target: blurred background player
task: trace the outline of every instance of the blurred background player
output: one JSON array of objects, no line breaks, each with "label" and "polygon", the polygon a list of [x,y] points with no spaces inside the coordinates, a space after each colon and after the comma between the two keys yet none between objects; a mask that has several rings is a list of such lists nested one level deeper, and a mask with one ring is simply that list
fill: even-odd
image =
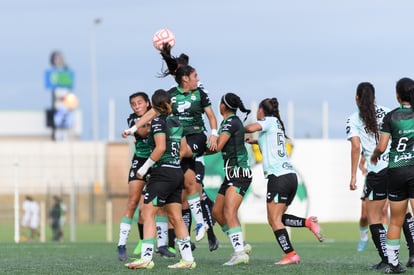
[{"label": "blurred background player", "polygon": [[60,197],[55,195],[54,197],[53,195],[54,204],[53,202],[52,208],[49,214],[50,217],[52,221],[51,222],[51,226],[53,234],[52,240],[55,241],[62,241],[63,239],[62,218],[62,213],[64,216],[61,199]]},{"label": "blurred background player", "polygon": [[37,201],[36,201],[30,196],[26,196],[22,206],[24,212],[21,223],[22,231],[22,241],[34,241],[39,239],[40,235],[39,229],[40,221],[40,207]]}]

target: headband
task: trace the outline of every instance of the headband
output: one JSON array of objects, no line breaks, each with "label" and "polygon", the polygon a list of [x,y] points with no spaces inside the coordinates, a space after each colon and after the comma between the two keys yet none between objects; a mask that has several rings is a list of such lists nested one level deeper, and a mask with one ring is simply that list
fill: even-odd
[{"label": "headband", "polygon": [[237,107],[234,107],[232,106],[227,102],[225,96],[226,96],[225,94],[222,98],[222,102],[230,109],[235,110],[237,110]]}]

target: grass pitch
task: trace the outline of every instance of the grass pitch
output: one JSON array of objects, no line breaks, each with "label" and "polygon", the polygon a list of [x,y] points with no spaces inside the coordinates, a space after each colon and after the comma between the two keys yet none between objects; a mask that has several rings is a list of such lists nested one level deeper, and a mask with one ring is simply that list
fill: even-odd
[{"label": "grass pitch", "polygon": [[[197,268],[193,270],[169,270],[166,266],[179,260],[178,256],[174,259],[164,259],[157,255],[154,256],[155,267],[151,270],[130,270],[124,267],[124,263],[117,259],[116,245],[117,237],[110,243],[98,241],[91,237],[92,242],[86,240],[75,242],[47,242],[43,243],[29,242],[16,244],[9,241],[1,241],[0,246],[0,274],[132,274],[138,272],[148,274],[275,274],[365,274],[381,274],[381,272],[367,270],[368,266],[378,263],[379,259],[371,241],[364,252],[356,252],[358,238],[358,227],[356,223],[322,224],[326,238],[325,243],[319,243],[310,231],[305,228],[301,229],[292,229],[291,234],[293,246],[301,258],[301,263],[297,265],[285,266],[277,266],[273,263],[280,259],[283,255],[268,225],[245,225],[246,240],[253,246],[249,264],[230,267],[221,266],[231,257],[232,249],[229,242],[219,230],[215,228],[216,233],[220,240],[220,248],[216,251],[210,253],[206,239],[196,244],[197,248],[193,253],[197,263]],[[136,244],[134,234],[131,234],[127,247],[129,256],[133,258],[132,252]],[[94,232],[99,232],[98,227],[91,231],[91,226],[86,226],[78,234],[82,233],[86,236],[96,236]],[[402,239],[400,259],[405,263],[409,255]],[[414,273],[414,269],[408,270],[407,274]]]}]

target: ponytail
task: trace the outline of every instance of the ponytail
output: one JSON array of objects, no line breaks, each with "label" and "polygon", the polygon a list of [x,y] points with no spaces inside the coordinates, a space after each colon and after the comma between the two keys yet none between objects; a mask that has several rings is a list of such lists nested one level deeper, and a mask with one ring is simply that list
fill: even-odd
[{"label": "ponytail", "polygon": [[240,109],[240,111],[246,113],[246,115],[243,121],[243,122],[246,121],[247,118],[251,111],[250,109],[246,109],[243,103],[240,98],[240,97],[233,93],[225,93],[227,94],[223,95],[221,101],[226,107],[228,109],[235,112],[238,110],[236,109]]}]

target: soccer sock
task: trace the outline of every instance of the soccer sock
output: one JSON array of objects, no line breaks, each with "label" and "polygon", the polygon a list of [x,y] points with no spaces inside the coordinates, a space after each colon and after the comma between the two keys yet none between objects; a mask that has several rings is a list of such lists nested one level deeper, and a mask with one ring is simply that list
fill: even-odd
[{"label": "soccer sock", "polygon": [[207,232],[208,240],[213,240],[216,238],[213,230],[214,222],[209,205],[203,200],[201,202],[203,213],[204,220],[205,222],[208,226]]},{"label": "soccer sock", "polygon": [[207,234],[208,240],[215,240],[216,238],[214,231],[212,227],[209,227],[207,230]]},{"label": "soccer sock", "polygon": [[156,222],[157,238],[157,247],[166,246],[167,241],[168,227],[168,217],[166,216],[156,216],[155,218]]},{"label": "soccer sock", "polygon": [[187,196],[188,203],[190,207],[191,212],[197,224],[204,223],[203,213],[202,212],[200,200],[200,197],[198,193],[197,193]]},{"label": "soccer sock", "polygon": [[372,238],[378,253],[383,263],[387,263],[388,262],[387,257],[387,252],[385,242],[386,244],[386,230],[385,230],[383,225],[381,224],[374,224],[369,226]]},{"label": "soccer sock", "polygon": [[212,214],[212,209],[214,205],[214,202],[208,197],[207,193],[206,193],[203,188],[202,193],[202,201],[201,201],[203,209],[204,209],[205,209],[206,215],[203,210],[203,215],[205,219],[209,221],[209,226],[213,227],[215,223],[215,221]]},{"label": "soccer sock", "polygon": [[132,219],[127,217],[123,217],[121,218],[120,229],[118,246],[121,245],[126,245],[127,240],[129,235],[130,229],[131,229]]},{"label": "soccer sock", "polygon": [[228,231],[228,235],[234,251],[235,253],[244,252],[244,241],[243,239],[242,228],[239,226],[231,228]]},{"label": "soccer sock", "polygon": [[409,251],[409,256],[413,256],[414,254],[414,220],[412,217],[411,213],[407,213],[405,217],[404,223],[403,226],[403,230],[406,241],[407,246]]},{"label": "soccer sock", "polygon": [[173,228],[168,228],[168,247],[176,248],[175,247],[175,239],[176,237],[175,232]]},{"label": "soccer sock", "polygon": [[194,259],[192,253],[190,241],[190,237],[189,236],[182,239],[177,239],[176,242],[178,246],[182,259],[184,259],[186,261],[194,261]]},{"label": "soccer sock", "polygon": [[360,240],[363,241],[368,241],[368,226],[361,226],[359,227],[360,231]]},{"label": "soccer sock", "polygon": [[222,227],[221,225],[222,232],[226,234],[227,236],[228,234],[229,228],[228,227],[225,223]]},{"label": "soccer sock", "polygon": [[154,251],[155,238],[150,238],[148,239],[144,239],[142,240],[141,257],[142,259],[151,260],[152,260]]},{"label": "soccer sock", "polygon": [[306,219],[304,218],[303,218],[288,214],[283,214],[282,219],[282,221],[285,226],[294,227],[303,227],[307,226],[305,224]]},{"label": "soccer sock", "polygon": [[294,251],[293,247],[292,247],[288,233],[286,229],[285,228],[283,229],[276,230],[275,229],[274,234],[278,243],[285,254],[287,254]]},{"label": "soccer sock", "polygon": [[386,244],[388,259],[388,263],[394,265],[392,266],[397,266],[399,262],[398,256],[399,258],[400,241],[399,239],[393,240],[386,239]]},{"label": "soccer sock", "polygon": [[144,225],[142,223],[138,223],[138,226],[139,236],[142,241],[143,237],[143,231],[144,233],[143,229]]},{"label": "soccer sock", "polygon": [[191,228],[192,218],[190,209],[184,209],[183,208],[182,213],[183,220],[188,230],[189,234],[191,234]]}]

